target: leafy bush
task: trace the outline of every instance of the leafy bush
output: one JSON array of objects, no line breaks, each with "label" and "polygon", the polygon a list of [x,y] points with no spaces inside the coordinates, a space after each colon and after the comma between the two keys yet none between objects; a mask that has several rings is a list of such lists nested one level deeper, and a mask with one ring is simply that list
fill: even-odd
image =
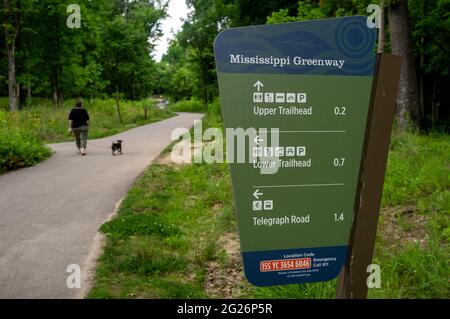
[{"label": "leafy bush", "polygon": [[8,110],[8,99],[4,97],[0,97],[0,112]]},{"label": "leafy bush", "polygon": [[6,129],[2,126],[0,129],[0,172],[34,165],[35,164],[51,155],[50,149],[34,135],[24,130],[14,129]]},{"label": "leafy bush", "polygon": [[155,100],[149,98],[138,101],[134,102],[133,101],[134,106],[135,106],[141,109],[146,109],[144,108],[150,109],[155,107]]},{"label": "leafy bush", "polygon": [[209,113],[215,117],[221,117],[222,115],[221,109],[221,105],[220,98],[216,98],[209,106]]},{"label": "leafy bush", "polygon": [[208,109],[207,108],[202,102],[198,100],[193,98],[194,99],[186,100],[182,100],[177,102],[170,108],[172,111],[179,112],[204,112]]}]

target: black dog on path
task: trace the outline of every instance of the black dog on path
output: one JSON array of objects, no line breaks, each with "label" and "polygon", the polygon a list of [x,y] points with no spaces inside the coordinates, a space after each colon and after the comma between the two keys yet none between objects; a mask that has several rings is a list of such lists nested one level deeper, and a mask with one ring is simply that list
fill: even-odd
[{"label": "black dog on path", "polygon": [[122,142],[124,141],[120,140],[118,140],[113,142],[111,147],[112,149],[112,154],[114,157],[116,152],[120,154],[121,156],[122,154]]}]

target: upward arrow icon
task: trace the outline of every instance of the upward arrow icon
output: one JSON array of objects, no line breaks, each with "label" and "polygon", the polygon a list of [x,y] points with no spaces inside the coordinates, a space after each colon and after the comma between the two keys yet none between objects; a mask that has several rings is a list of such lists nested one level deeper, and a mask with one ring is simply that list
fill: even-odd
[{"label": "upward arrow icon", "polygon": [[254,87],[257,87],[257,91],[260,91],[261,88],[265,86],[258,80],[254,85]]}]

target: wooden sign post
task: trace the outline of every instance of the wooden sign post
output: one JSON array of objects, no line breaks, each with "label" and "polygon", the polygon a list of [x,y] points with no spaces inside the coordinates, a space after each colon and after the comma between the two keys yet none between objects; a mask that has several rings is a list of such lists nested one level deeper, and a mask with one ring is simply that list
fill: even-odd
[{"label": "wooden sign post", "polygon": [[376,72],[374,80],[366,130],[366,135],[361,164],[360,176],[355,206],[355,212],[348,250],[347,261],[340,275],[337,290],[337,298],[366,298],[368,290],[367,281],[368,274],[367,268],[372,262],[375,244],[377,226],[388,154],[400,74],[400,57],[382,54],[377,56]]}]

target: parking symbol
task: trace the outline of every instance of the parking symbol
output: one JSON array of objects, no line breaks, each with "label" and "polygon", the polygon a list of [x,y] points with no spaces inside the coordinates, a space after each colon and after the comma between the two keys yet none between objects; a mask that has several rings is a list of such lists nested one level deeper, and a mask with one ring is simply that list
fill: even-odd
[{"label": "parking symbol", "polygon": [[300,147],[297,147],[297,156],[305,156],[306,154],[306,147],[302,146],[298,146]]},{"label": "parking symbol", "polygon": [[307,97],[306,93],[298,93],[297,96],[298,103],[306,103],[307,101]]}]

